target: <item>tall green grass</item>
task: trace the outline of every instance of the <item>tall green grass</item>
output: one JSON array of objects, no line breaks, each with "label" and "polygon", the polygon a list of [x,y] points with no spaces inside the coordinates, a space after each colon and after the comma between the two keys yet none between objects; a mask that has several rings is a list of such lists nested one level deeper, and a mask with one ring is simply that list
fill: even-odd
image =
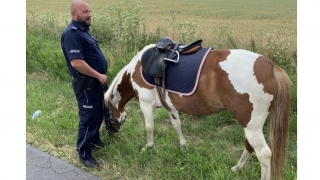
[{"label": "tall green grass", "polygon": [[[143,116],[136,100],[130,101],[126,107],[128,115],[128,119],[116,136],[110,137],[103,132],[102,136],[103,140],[110,142],[111,146],[94,153],[100,164],[100,169],[87,169],[78,162],[75,148],[78,120],[76,101],[71,88],[70,77],[60,46],[60,37],[64,29],[70,22],[70,18],[67,13],[61,15],[60,10],[38,12],[31,9],[27,10],[27,42],[26,46],[27,92],[27,142],[33,144],[41,149],[70,162],[105,179],[260,179],[260,166],[256,157],[252,156],[247,168],[239,173],[232,173],[230,168],[236,164],[243,150],[243,130],[230,113],[226,112],[208,116],[192,116],[181,113],[182,130],[190,147],[184,151],[179,150],[177,136],[164,109],[157,109],[155,113],[155,149],[141,152],[146,143],[146,135]],[[244,27],[239,27],[239,33],[235,33],[234,29],[229,28],[226,22],[242,21],[240,17],[258,19],[263,23],[269,22],[276,28],[273,22],[290,21],[294,16],[294,12],[279,17],[275,9],[270,9],[271,3],[246,0],[241,3],[228,7],[233,1],[225,1],[225,6],[220,0],[220,9],[216,12],[200,11],[205,5],[200,5],[207,1],[201,0],[196,4],[190,1],[183,1],[189,6],[181,6],[174,11],[170,10],[172,1],[166,3],[168,10],[160,6],[156,7],[158,2],[147,4],[148,1],[123,0],[119,2],[111,3],[107,6],[97,7],[98,11],[94,11],[93,22],[91,32],[98,40],[109,64],[108,77],[110,83],[116,74],[147,44],[154,43],[163,36],[170,36],[181,43],[187,43],[198,38],[203,38],[206,47],[210,45],[216,48],[238,48],[247,49],[265,55],[287,71],[293,83],[292,88],[292,98],[290,120],[290,138],[288,148],[288,158],[285,173],[285,179],[296,179],[297,175],[297,52],[292,43],[292,39],[296,32],[286,35],[270,33],[261,30],[261,37],[247,36],[245,41],[242,34]],[[261,7],[261,12],[252,12],[236,10],[241,7],[245,7],[250,3]],[[220,24],[212,24],[210,28],[200,23],[211,18],[221,18]],[[36,119],[32,121],[31,116],[36,109],[41,109],[43,113]],[[27,2],[35,6],[45,2],[40,0],[31,0]],[[181,16],[188,16],[190,20],[181,20]],[[164,23],[160,22],[159,15],[163,15]],[[291,0],[287,0],[278,4],[287,4]],[[267,122],[264,131],[269,131]],[[284,13],[278,8],[279,15]],[[88,2],[93,5],[100,2]],[[199,16],[202,21],[195,21]],[[294,4],[288,7],[296,8]],[[158,20],[159,23],[150,23]],[[191,13],[185,14],[189,9]]]}]

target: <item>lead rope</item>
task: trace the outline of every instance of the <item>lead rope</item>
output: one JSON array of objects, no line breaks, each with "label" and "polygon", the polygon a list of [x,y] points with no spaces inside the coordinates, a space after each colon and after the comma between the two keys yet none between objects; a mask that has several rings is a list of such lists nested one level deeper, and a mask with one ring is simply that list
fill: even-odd
[{"label": "lead rope", "polygon": [[103,86],[103,94],[102,98],[103,108],[103,116],[104,118],[102,124],[102,129],[105,131],[107,131],[106,124],[107,116],[106,118],[107,114],[105,111],[106,111],[105,104],[104,95],[107,91],[108,90],[108,86],[109,85],[105,84]]}]

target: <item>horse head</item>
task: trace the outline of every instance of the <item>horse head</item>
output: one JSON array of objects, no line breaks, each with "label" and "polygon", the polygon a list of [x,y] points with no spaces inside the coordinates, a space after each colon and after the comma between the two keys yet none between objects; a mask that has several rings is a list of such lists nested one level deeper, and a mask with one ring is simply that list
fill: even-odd
[{"label": "horse head", "polygon": [[[105,104],[105,109],[104,113],[105,121],[106,124],[105,128],[109,135],[113,135],[118,132],[122,124],[125,122],[126,118],[126,113],[125,111],[121,112],[112,105],[110,101],[107,101]],[[115,116],[115,114],[120,114],[120,116]]]},{"label": "horse head", "polygon": [[130,89],[130,84],[131,86],[130,79],[130,73],[125,73],[127,72],[125,68],[124,67],[117,75],[104,95],[105,117],[106,129],[109,134],[112,135],[116,133],[120,130],[121,125],[125,122],[126,118],[125,104],[129,101],[134,97],[134,95]]}]

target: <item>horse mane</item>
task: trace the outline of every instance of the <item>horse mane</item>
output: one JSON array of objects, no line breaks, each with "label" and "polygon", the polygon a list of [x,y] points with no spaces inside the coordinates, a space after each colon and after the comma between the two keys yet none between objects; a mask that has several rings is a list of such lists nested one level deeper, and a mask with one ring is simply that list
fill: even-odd
[{"label": "horse mane", "polygon": [[105,102],[108,102],[111,94],[114,88],[120,77],[122,77],[124,73],[126,70],[126,65],[125,67],[121,69],[113,80],[107,91],[104,96]]}]

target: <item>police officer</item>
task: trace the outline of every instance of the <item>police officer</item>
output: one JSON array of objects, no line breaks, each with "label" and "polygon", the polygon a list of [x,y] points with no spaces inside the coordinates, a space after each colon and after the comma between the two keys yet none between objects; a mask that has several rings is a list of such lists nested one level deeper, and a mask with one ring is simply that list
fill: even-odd
[{"label": "police officer", "polygon": [[70,25],[66,28],[61,37],[61,46],[70,73],[72,77],[72,85],[78,104],[80,121],[79,123],[77,145],[76,149],[78,152],[80,161],[87,167],[97,167],[99,164],[92,155],[93,148],[100,148],[105,146],[105,144],[101,142],[99,131],[103,118],[103,105],[102,101],[103,97],[103,88],[107,80],[106,71],[107,73],[107,63],[105,57],[100,49],[97,41],[89,32],[89,28],[91,24],[91,12],[90,7],[86,2],[79,0],[74,0],[71,5],[71,15],[72,19]]}]

